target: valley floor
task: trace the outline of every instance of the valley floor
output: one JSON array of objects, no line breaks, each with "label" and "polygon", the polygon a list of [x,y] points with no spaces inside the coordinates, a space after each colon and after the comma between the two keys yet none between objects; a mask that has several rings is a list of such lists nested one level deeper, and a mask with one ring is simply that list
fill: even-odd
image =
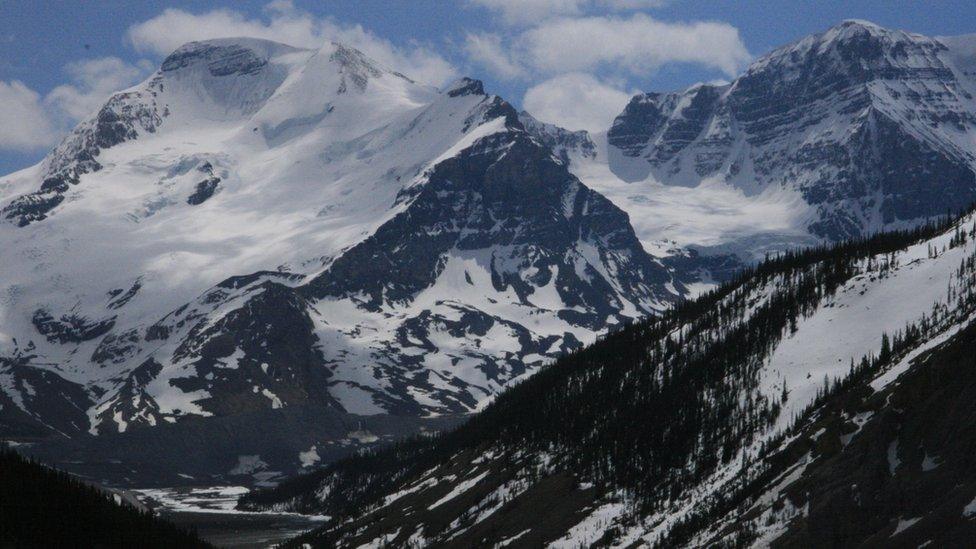
[{"label": "valley floor", "polygon": [[194,530],[200,538],[219,547],[242,549],[252,549],[272,547],[286,540],[317,527],[321,522],[300,515],[288,514],[229,514],[182,511],[161,511],[159,516],[177,525]]},{"label": "valley floor", "polygon": [[219,547],[251,549],[271,547],[275,545],[319,526],[326,517],[272,512],[241,512],[234,509],[238,496],[249,491],[243,486],[216,486],[205,488],[166,488],[134,490],[140,500],[155,511],[157,515],[177,525],[194,531],[203,539]]}]

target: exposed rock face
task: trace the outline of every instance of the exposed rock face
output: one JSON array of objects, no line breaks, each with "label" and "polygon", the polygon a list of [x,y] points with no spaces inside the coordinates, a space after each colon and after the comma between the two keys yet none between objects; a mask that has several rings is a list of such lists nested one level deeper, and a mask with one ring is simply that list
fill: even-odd
[{"label": "exposed rock face", "polygon": [[574,155],[584,158],[596,158],[596,147],[587,132],[582,130],[576,131],[570,131],[557,126],[539,121],[523,110],[518,116],[524,128],[543,145],[556,153],[564,164],[568,164],[570,155]]},{"label": "exposed rock face", "polygon": [[813,209],[806,228],[815,236],[835,240],[868,234],[885,227],[904,225],[966,207],[976,198],[976,150],[970,137],[976,133],[973,97],[976,81],[965,69],[973,62],[956,43],[882,28],[866,22],[848,21],[821,34],[811,36],[762,57],[729,85],[698,85],[683,92],[668,94],[647,93],[635,97],[613,124],[608,136],[612,170],[627,181],[651,176],[673,185],[697,185],[703,178],[718,177],[751,194],[778,186],[798,191]]},{"label": "exposed rock face", "polygon": [[0,416],[0,428],[6,437],[23,437],[28,439],[42,435],[70,435],[80,433],[87,429],[88,421],[85,411],[94,404],[92,395],[81,386],[67,380],[37,363],[38,356],[31,353],[32,349],[27,347],[23,353],[0,357],[0,383],[4,390],[0,392],[0,405],[2,409]]},{"label": "exposed rock face", "polygon": [[243,45],[231,43],[225,44],[218,42],[191,42],[181,47],[166,58],[159,69],[163,72],[173,71],[196,64],[204,64],[211,75],[220,76],[255,74],[268,64],[268,59],[259,55],[256,51]]},{"label": "exposed rock face", "polygon": [[274,48],[299,51],[284,45],[269,46],[261,41],[243,39],[240,44],[226,39],[204,42],[192,42],[181,47],[165,59],[159,71],[137,89],[115,93],[99,111],[76,127],[46,159],[43,180],[38,190],[14,199],[0,209],[2,217],[23,226],[46,218],[64,199],[64,195],[72,185],[77,185],[83,175],[99,171],[103,167],[98,158],[102,151],[137,138],[142,134],[154,134],[170,113],[170,106],[164,97],[166,87],[177,87],[189,80],[213,96],[228,92],[232,97],[220,99],[240,102],[236,107],[246,111],[265,99],[286,76],[280,67],[269,65],[269,56]]},{"label": "exposed rock face", "polygon": [[32,322],[39,333],[45,336],[49,342],[64,343],[78,343],[91,340],[101,336],[111,330],[115,323],[115,317],[102,320],[93,320],[74,314],[66,314],[57,319],[43,309],[39,309],[33,314]]},{"label": "exposed rock face", "polygon": [[187,203],[191,205],[197,205],[201,204],[214,195],[218,188],[221,178],[214,175],[214,169],[211,163],[208,162],[198,168],[198,171],[204,174],[207,177],[198,183],[197,183],[193,193],[187,199]]},{"label": "exposed rock face", "polygon": [[[529,303],[541,288],[553,284],[558,295],[570,309],[583,308],[592,317],[583,323],[598,327],[623,309],[621,295],[633,300],[645,315],[656,305],[672,298],[653,288],[670,280],[670,276],[643,253],[623,213],[603,197],[585,188],[561,165],[553,161],[551,151],[532,140],[519,126],[486,138],[455,157],[438,164],[428,176],[427,183],[417,189],[409,207],[366,240],[336,260],[328,271],[310,284],[314,297],[363,295],[367,306],[379,308],[385,300],[398,303],[433,285],[450,253],[462,255],[482,252],[490,260],[491,285],[500,292],[511,286],[522,303]],[[603,278],[584,258],[592,250],[615,275],[612,279]]]},{"label": "exposed rock face", "polygon": [[[440,92],[381,66],[355,50],[334,43],[312,52],[259,40],[230,39],[188,44],[174,53],[146,83],[116,95],[35,168],[0,182],[0,265],[9,266],[0,282],[0,358],[6,359],[1,416],[22,428],[106,435],[236,421],[309,405],[343,414],[428,416],[475,412],[505,388],[558,356],[642,316],[659,312],[684,297],[699,270],[732,271],[734,261],[682,251],[657,259],[643,249],[625,212],[568,171],[569,158],[596,154],[590,136],[538,122],[467,78]],[[612,169],[634,179],[652,173],[673,184],[692,184],[716,174],[750,193],[788,185],[816,208],[808,229],[834,239],[940,213],[970,193],[969,112],[963,61],[949,44],[855,22],[773,53],[729,86],[704,85],[680,94],[639,96],[628,107],[609,135]],[[48,417],[70,407],[72,421],[57,423]]]}]

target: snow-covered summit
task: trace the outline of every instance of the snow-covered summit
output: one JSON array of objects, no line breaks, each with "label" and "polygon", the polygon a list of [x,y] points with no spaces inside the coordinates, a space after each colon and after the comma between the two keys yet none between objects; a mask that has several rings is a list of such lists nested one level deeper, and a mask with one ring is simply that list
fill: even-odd
[{"label": "snow-covered summit", "polygon": [[463,77],[448,85],[443,92],[452,97],[463,95],[467,95],[471,94],[478,95],[483,95],[485,94],[483,82],[478,80],[467,77]]},{"label": "snow-covered summit", "polygon": [[938,69],[942,64],[937,55],[947,48],[938,39],[902,30],[888,29],[867,21],[847,20],[821,33],[808,36],[794,43],[777,49],[759,58],[747,70],[748,74],[778,67],[795,67],[799,70],[826,67],[838,72],[867,77],[877,76],[877,71],[889,71],[882,77],[891,78],[897,76],[891,71],[918,69]]},{"label": "snow-covered summit", "polygon": [[[603,170],[582,161],[575,169],[587,183],[604,192],[633,216],[667,217],[672,233],[657,231],[640,234],[645,242],[677,236],[685,244],[720,246],[757,255],[816,240],[836,240],[870,234],[882,229],[912,226],[922,220],[965,208],[976,198],[976,76],[972,38],[934,38],[853,19],[763,55],[729,84],[699,84],[677,93],[647,93],[636,95],[614,122],[607,135]],[[729,237],[713,242],[682,236],[693,232],[699,216],[672,219],[668,210],[650,208],[647,203],[680,204],[682,208],[728,200],[764,214],[757,220],[761,230],[751,231],[724,208],[717,210]]]},{"label": "snow-covered summit", "polygon": [[234,74],[255,74],[270,62],[276,62],[281,56],[310,51],[265,39],[239,37],[241,38],[224,38],[190,42],[181,46],[163,60],[159,72],[192,71],[202,69],[214,76],[228,76]]}]

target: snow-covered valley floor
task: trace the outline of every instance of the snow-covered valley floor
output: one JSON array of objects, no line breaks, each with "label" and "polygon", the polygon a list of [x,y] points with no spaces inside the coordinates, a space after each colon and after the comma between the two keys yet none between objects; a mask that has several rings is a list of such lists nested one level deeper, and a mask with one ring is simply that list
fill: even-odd
[{"label": "snow-covered valley floor", "polygon": [[133,490],[141,501],[154,510],[159,516],[184,527],[195,529],[204,539],[220,547],[249,548],[262,548],[269,547],[316,527],[327,517],[277,512],[247,512],[234,509],[238,497],[249,490],[244,486],[214,486],[214,487],[137,489]]}]

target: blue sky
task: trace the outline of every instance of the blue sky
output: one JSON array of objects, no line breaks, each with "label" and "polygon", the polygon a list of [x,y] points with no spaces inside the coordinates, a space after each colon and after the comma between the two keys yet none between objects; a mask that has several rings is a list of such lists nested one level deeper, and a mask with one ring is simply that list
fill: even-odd
[{"label": "blue sky", "polygon": [[454,2],[428,0],[381,0],[175,2],[3,0],[0,4],[0,175],[35,163],[79,119],[98,107],[110,93],[144,79],[168,52],[183,41],[238,34],[263,36],[310,48],[330,38],[349,43],[396,69],[437,86],[464,74],[484,80],[488,89],[543,118],[571,127],[595,130],[604,127],[634,91],[679,89],[699,81],[729,79],[759,54],[849,18],[867,19],[881,25],[932,35],[976,33],[976,1],[831,1],[557,0],[461,0]]}]

